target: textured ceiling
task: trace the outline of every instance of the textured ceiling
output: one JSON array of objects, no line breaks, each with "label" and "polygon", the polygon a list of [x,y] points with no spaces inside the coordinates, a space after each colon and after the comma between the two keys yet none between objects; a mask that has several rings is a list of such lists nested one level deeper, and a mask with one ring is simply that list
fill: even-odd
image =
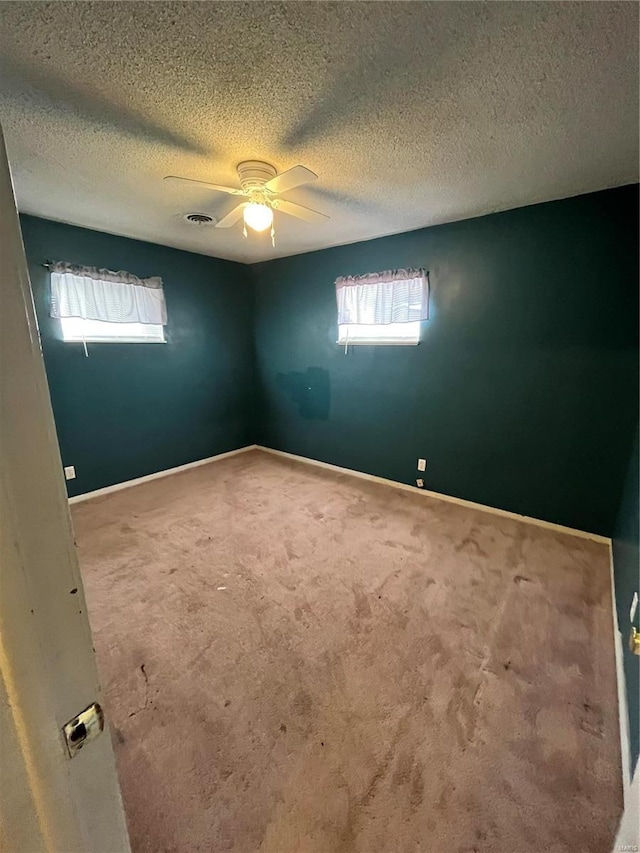
[{"label": "textured ceiling", "polygon": [[[1,2],[0,7],[0,107],[21,211],[235,260],[254,261],[373,237],[636,181],[638,177],[638,4],[630,2],[365,3],[161,2]],[[238,161],[263,158],[282,171],[300,162],[320,175],[314,186],[293,191],[286,197],[331,215],[330,222],[313,226],[277,214],[277,247],[272,249],[267,235],[242,238],[240,225],[228,230],[187,226],[178,214],[202,210],[220,218],[236,202],[230,196],[162,183],[163,175],[176,174],[219,183],[235,183]]]}]

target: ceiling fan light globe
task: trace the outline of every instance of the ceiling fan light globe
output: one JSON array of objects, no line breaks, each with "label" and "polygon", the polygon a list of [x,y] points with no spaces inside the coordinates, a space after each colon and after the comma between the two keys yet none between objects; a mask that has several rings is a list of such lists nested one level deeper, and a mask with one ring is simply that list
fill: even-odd
[{"label": "ceiling fan light globe", "polygon": [[243,213],[244,221],[247,226],[258,232],[264,231],[272,225],[273,219],[273,213],[270,207],[265,204],[255,202],[251,202],[245,206]]}]

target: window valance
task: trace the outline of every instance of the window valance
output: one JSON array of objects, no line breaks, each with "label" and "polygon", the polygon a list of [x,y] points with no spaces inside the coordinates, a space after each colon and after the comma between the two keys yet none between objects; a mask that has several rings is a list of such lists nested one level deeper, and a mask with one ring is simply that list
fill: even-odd
[{"label": "window valance", "polygon": [[401,269],[356,276],[339,277],[335,282],[338,313],[338,325],[354,324],[363,325],[385,325],[395,323],[409,323],[428,319],[428,308],[429,286],[428,273],[422,269]]},{"label": "window valance", "polygon": [[49,263],[51,278],[51,316],[58,318],[78,318],[115,323],[130,323],[167,325],[167,314],[161,277],[140,278],[125,271],[115,272],[105,269],[75,265],[64,262]]}]

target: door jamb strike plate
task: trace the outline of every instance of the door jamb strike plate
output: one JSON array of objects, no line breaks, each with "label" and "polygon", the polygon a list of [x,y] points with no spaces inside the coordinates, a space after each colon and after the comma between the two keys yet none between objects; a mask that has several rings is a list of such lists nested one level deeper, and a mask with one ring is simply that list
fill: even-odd
[{"label": "door jamb strike plate", "polygon": [[93,703],[76,716],[70,720],[62,727],[62,731],[69,758],[73,758],[85,745],[98,737],[104,729],[104,713],[99,703]]}]

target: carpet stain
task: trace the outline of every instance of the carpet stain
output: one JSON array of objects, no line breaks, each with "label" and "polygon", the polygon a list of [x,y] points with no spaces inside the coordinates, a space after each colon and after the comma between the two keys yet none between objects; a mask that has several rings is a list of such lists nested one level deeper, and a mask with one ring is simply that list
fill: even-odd
[{"label": "carpet stain", "polygon": [[354,585],[352,589],[355,602],[355,614],[358,619],[370,619],[372,615],[371,607],[369,603],[368,596],[360,585]]},{"label": "carpet stain", "polygon": [[454,546],[455,552],[465,551],[476,554],[482,557],[488,557],[487,552],[481,548],[479,544],[473,536],[467,536]]}]

